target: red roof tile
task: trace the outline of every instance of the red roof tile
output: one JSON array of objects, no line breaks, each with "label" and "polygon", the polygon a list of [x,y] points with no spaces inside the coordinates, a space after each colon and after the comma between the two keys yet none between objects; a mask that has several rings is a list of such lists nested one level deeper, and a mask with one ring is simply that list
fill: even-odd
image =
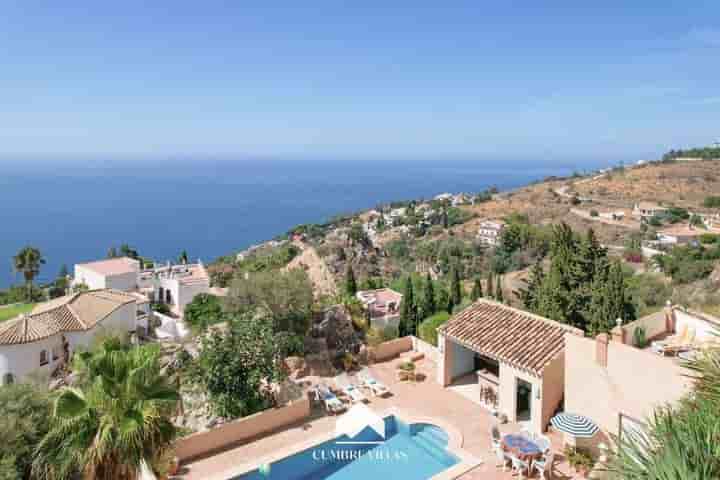
[{"label": "red roof tile", "polygon": [[493,301],[481,299],[449,319],[439,330],[448,338],[486,356],[536,375],[540,377],[546,365],[564,350],[564,336],[567,332],[583,336],[582,330]]}]

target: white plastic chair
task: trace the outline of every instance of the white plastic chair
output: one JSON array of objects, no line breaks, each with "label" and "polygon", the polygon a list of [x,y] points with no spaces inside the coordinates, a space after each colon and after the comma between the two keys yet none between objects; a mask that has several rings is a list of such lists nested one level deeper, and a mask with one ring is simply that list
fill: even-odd
[{"label": "white plastic chair", "polygon": [[512,469],[513,473],[517,473],[520,479],[524,479],[524,472],[527,471],[529,472],[530,465],[528,462],[521,460],[513,455],[509,455],[512,463]]},{"label": "white plastic chair", "polygon": [[501,447],[494,449],[496,456],[497,461],[496,462],[496,467],[502,467],[503,472],[507,471],[507,464],[512,462],[511,458],[508,454],[503,451]]},{"label": "white plastic chair", "polygon": [[554,452],[550,451],[541,459],[532,462],[532,468],[540,474],[540,478],[545,478],[546,474],[548,479],[552,479],[552,469],[554,461]]},{"label": "white plastic chair", "polygon": [[499,429],[497,425],[492,425],[491,430],[491,440],[492,450],[495,450],[500,449],[501,451],[501,435]]}]

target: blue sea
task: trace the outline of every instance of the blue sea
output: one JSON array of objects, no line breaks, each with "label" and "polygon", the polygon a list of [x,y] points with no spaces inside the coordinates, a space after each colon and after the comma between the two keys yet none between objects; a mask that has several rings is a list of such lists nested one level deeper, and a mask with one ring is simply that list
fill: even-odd
[{"label": "blue sea", "polygon": [[206,262],[284,233],[296,224],[324,222],[334,215],[368,209],[384,202],[433,196],[443,192],[477,192],[494,185],[501,189],[511,189],[548,176],[571,174],[576,167],[569,163],[477,161],[389,161],[228,161],[172,161],[152,162],[61,163],[0,165],[0,288],[21,280],[13,271],[11,257],[22,247],[29,244],[40,248],[46,259],[39,280],[44,281],[54,278],[62,265],[104,258],[110,247],[128,243],[143,255],[160,261],[175,259],[182,250],[187,250],[191,258]]}]

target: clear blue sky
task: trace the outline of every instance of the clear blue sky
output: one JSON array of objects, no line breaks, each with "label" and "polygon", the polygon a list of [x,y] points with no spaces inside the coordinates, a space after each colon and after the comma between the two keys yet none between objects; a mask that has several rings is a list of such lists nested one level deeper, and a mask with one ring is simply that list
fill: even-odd
[{"label": "clear blue sky", "polygon": [[706,145],[720,137],[720,1],[634,1],[584,2],[570,1],[342,2],[334,0],[281,3],[240,1],[2,2],[0,31],[0,159],[116,156],[125,158],[189,156],[355,158],[485,157],[493,156],[578,158],[599,157],[645,158],[675,146]]}]

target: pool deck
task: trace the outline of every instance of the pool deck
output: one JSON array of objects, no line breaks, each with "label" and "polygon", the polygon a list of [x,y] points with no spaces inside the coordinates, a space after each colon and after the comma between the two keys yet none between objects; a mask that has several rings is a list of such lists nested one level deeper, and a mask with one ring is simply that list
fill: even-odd
[{"label": "pool deck", "polygon": [[[432,420],[440,426],[451,431],[460,444],[451,445],[451,451],[457,451],[458,447],[483,462],[468,471],[448,477],[466,480],[508,480],[517,478],[495,466],[495,457],[490,448],[490,429],[496,420],[492,415],[477,404],[457,393],[442,387],[435,381],[436,369],[435,364],[425,358],[417,363],[417,372],[425,376],[424,380],[416,382],[399,382],[395,375],[396,359],[377,364],[369,368],[378,380],[386,384],[392,393],[384,398],[370,397],[367,405],[378,413],[397,412],[402,418]],[[230,472],[237,472],[240,466],[254,464],[269,459],[284,457],[302,447],[308,447],[323,439],[330,439],[334,434],[336,417],[318,414],[306,422],[264,436],[256,440],[192,462],[182,466],[175,480],[228,480]],[[548,433],[557,456],[552,478],[561,480],[575,478],[569,466],[562,457],[562,435],[555,433]],[[517,432],[521,426],[509,423],[498,426],[503,434]],[[331,379],[325,379],[331,384]]]}]

